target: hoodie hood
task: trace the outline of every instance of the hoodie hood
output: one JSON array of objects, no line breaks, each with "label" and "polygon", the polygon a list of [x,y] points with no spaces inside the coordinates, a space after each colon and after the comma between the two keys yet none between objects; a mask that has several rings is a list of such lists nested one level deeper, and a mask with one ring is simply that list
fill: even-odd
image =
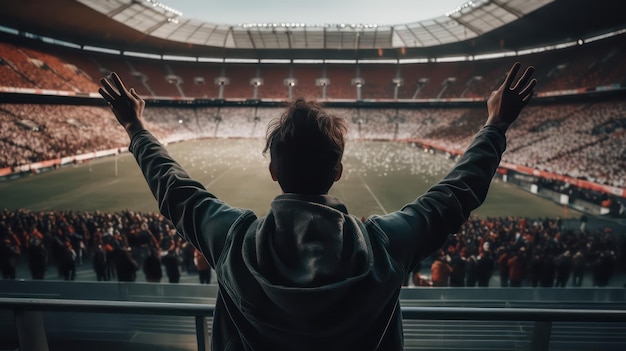
[{"label": "hoodie hood", "polygon": [[300,314],[318,313],[344,297],[356,284],[367,276],[371,269],[372,260],[364,225],[358,219],[348,214],[345,206],[333,197],[326,195],[316,196],[285,194],[275,199],[267,216],[259,221],[258,226],[252,226],[246,236],[243,247],[244,261],[269,298],[283,311],[295,311]]}]

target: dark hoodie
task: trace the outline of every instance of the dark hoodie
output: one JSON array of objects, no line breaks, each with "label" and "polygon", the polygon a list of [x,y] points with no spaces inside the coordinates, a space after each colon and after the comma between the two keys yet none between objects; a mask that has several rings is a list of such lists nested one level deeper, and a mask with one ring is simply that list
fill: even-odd
[{"label": "dark hoodie", "polygon": [[228,206],[191,178],[169,155],[153,136],[144,130],[133,137],[130,147],[140,166],[164,216],[172,220],[179,232],[204,255],[217,274],[219,289],[213,321],[211,346],[213,350],[403,350],[402,323],[398,299],[404,276],[423,258],[442,246],[449,234],[455,233],[471,212],[483,202],[504,148],[504,135],[494,127],[487,127],[482,129],[455,168],[438,184],[432,187],[428,192],[400,210],[383,216],[372,216],[364,223],[350,214],[339,200],[327,195],[316,196],[284,194],[275,199],[267,216],[259,218],[251,211]]}]

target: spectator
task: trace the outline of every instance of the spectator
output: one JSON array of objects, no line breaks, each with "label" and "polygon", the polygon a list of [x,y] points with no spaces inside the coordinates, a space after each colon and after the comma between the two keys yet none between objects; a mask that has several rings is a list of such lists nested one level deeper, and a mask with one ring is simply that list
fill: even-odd
[{"label": "spectator", "polygon": [[165,268],[166,274],[170,283],[179,283],[181,274],[180,268],[181,264],[181,258],[176,249],[172,247],[168,250],[166,255],[162,257],[162,263]]},{"label": "spectator", "polygon": [[542,260],[541,269],[539,276],[539,286],[542,287],[550,287],[548,288],[554,287],[555,282],[556,270],[556,265],[554,256],[550,253],[544,253],[541,259]]},{"label": "spectator", "polygon": [[162,265],[161,259],[159,253],[156,248],[153,248],[143,262],[143,271],[145,278],[147,282],[152,282],[157,283],[161,282],[163,274],[161,265]]},{"label": "spectator", "polygon": [[593,286],[598,287],[606,287],[609,283],[614,271],[614,267],[613,265],[615,258],[615,254],[611,250],[607,249],[599,253],[599,254],[592,264],[592,270]]},{"label": "spectator", "polygon": [[65,241],[65,244],[59,248],[59,255],[57,264],[59,269],[60,276],[65,280],[75,280],[76,274],[76,259],[77,255],[69,241]]},{"label": "spectator", "polygon": [[498,255],[497,261],[500,279],[500,287],[509,287],[509,272],[510,270],[508,266],[508,262],[511,257],[509,252],[505,249],[507,248],[500,246],[497,251],[497,257]]},{"label": "spectator", "polygon": [[478,258],[477,263],[477,283],[479,287],[488,287],[494,271],[496,261],[492,252],[490,249],[489,241],[483,244],[483,249]]},{"label": "spectator", "polygon": [[197,271],[199,276],[199,280],[200,284],[210,284],[211,280],[211,268],[208,262],[204,256],[199,250],[195,249],[194,252],[194,260]]},{"label": "spectator", "polygon": [[510,284],[510,287],[521,287],[523,283],[525,276],[526,257],[525,255],[526,251],[525,247],[521,247],[519,251],[514,253],[511,258],[508,259],[507,266],[509,270],[508,276]]},{"label": "spectator", "polygon": [[449,279],[452,272],[452,268],[449,263],[450,259],[449,257],[444,256],[442,251],[441,255],[434,260],[431,266],[432,276],[431,274],[432,285],[436,287],[447,287],[449,283]]},{"label": "spectator", "polygon": [[566,287],[568,281],[570,277],[572,272],[573,262],[572,256],[569,250],[568,250],[556,257],[556,278],[555,287]]},{"label": "spectator", "polygon": [[139,266],[137,262],[132,258],[131,247],[124,247],[116,250],[115,256],[115,264],[117,277],[118,281],[123,282],[132,282],[136,281],[136,272]]},{"label": "spectator", "polygon": [[0,244],[0,270],[2,273],[2,278],[5,279],[14,280],[16,277],[16,268],[18,259],[21,251],[17,243],[13,242],[8,238],[3,240]]},{"label": "spectator", "polygon": [[45,276],[46,267],[48,260],[48,254],[42,240],[44,238],[41,236],[33,236],[29,242],[28,249],[28,255],[29,267],[31,274],[32,279],[37,280],[43,280]]},{"label": "spectator", "polygon": [[466,287],[473,287],[477,286],[478,278],[478,258],[473,252],[468,258],[466,268]]},{"label": "spectator", "polygon": [[582,251],[578,250],[574,255],[572,259],[572,286],[577,287],[581,287],[586,270],[587,263],[586,262],[586,258]]},{"label": "spectator", "polygon": [[467,264],[465,256],[466,250],[464,249],[459,253],[455,250],[452,254],[450,265],[452,269],[450,274],[449,285],[452,287],[465,287],[466,269],[466,264]]},{"label": "spectator", "polygon": [[186,271],[188,274],[195,273],[196,267],[194,263],[195,255],[195,248],[191,244],[187,242],[183,242],[181,245],[181,251],[180,249],[181,254],[182,264],[182,270]]},{"label": "spectator", "polygon": [[109,281],[110,279],[109,273],[107,269],[107,255],[102,245],[98,245],[98,247],[93,255],[92,264],[96,277],[97,281]]},{"label": "spectator", "polygon": [[342,157],[346,127],[342,119],[328,114],[316,104],[297,99],[269,129],[265,150],[270,152],[270,174],[284,192],[272,202],[268,215],[260,219],[250,211],[232,207],[221,201],[190,177],[145,127],[142,115],[145,103],[132,88],[129,92],[116,73],[103,80],[100,92],[131,139],[130,150],[135,156],[164,215],[171,220],[184,238],[197,246],[217,272],[221,288],[213,321],[212,347],[216,349],[251,347],[261,349],[320,349],[326,347],[337,349],[370,349],[399,350],[403,348],[401,316],[398,297],[404,277],[424,257],[441,248],[449,235],[455,233],[484,199],[505,147],[505,133],[531,98],[536,81],[531,79],[533,68],[529,66],[517,83],[513,84],[520,66],[517,62],[509,72],[504,82],[488,99],[488,119],[458,163],[441,182],[410,204],[390,214],[370,217],[364,225],[356,216],[349,215],[345,206],[327,193],[334,182],[340,179],[343,171]]},{"label": "spectator", "polygon": [[542,248],[538,246],[534,248],[535,253],[532,256],[529,263],[528,270],[530,285],[533,287],[538,287],[539,285],[542,272],[543,268],[543,261],[544,261],[542,256],[539,252]]}]

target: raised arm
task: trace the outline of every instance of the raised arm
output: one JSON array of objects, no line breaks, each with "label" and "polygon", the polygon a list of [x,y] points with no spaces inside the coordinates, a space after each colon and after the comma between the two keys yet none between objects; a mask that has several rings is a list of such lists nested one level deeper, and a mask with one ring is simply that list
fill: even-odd
[{"label": "raised arm", "polygon": [[432,187],[424,194],[400,210],[384,216],[370,218],[368,224],[389,240],[391,253],[409,269],[422,258],[430,254],[442,246],[450,234],[456,233],[462,224],[468,219],[471,212],[482,204],[485,199],[492,179],[500,162],[501,156],[505,150],[506,142],[504,133],[517,118],[522,109],[531,99],[536,81],[532,79],[533,67],[529,67],[514,85],[515,77],[521,65],[516,62],[511,68],[503,84],[491,94],[487,102],[488,116],[485,126],[477,133],[471,144],[451,171],[437,184]]},{"label": "raised arm", "polygon": [[98,91],[108,103],[117,119],[127,132],[131,140],[129,150],[133,153],[158,204],[160,212],[174,223],[179,234],[200,250],[214,268],[222,250],[228,230],[232,224],[245,215],[250,215],[251,212],[229,206],[207,191],[201,183],[195,180],[172,158],[164,147],[146,130],[142,115],[146,104],[133,89],[128,90],[115,72],[110,77],[101,79],[102,87]]}]

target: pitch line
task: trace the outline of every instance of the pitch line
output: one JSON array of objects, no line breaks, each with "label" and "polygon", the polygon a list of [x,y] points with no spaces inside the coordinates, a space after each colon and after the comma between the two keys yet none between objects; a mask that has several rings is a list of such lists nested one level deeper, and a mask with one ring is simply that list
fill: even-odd
[{"label": "pitch line", "polygon": [[387,214],[388,213],[378,198],[373,192],[364,179],[361,175],[361,174],[357,172],[358,177],[359,177],[362,182],[364,186],[373,198],[377,204],[380,209],[382,210],[383,214]]},{"label": "pitch line", "polygon": [[219,175],[212,180],[211,182],[204,186],[208,189],[210,187],[217,181],[221,178],[234,167],[232,166],[231,166],[225,170]]}]

